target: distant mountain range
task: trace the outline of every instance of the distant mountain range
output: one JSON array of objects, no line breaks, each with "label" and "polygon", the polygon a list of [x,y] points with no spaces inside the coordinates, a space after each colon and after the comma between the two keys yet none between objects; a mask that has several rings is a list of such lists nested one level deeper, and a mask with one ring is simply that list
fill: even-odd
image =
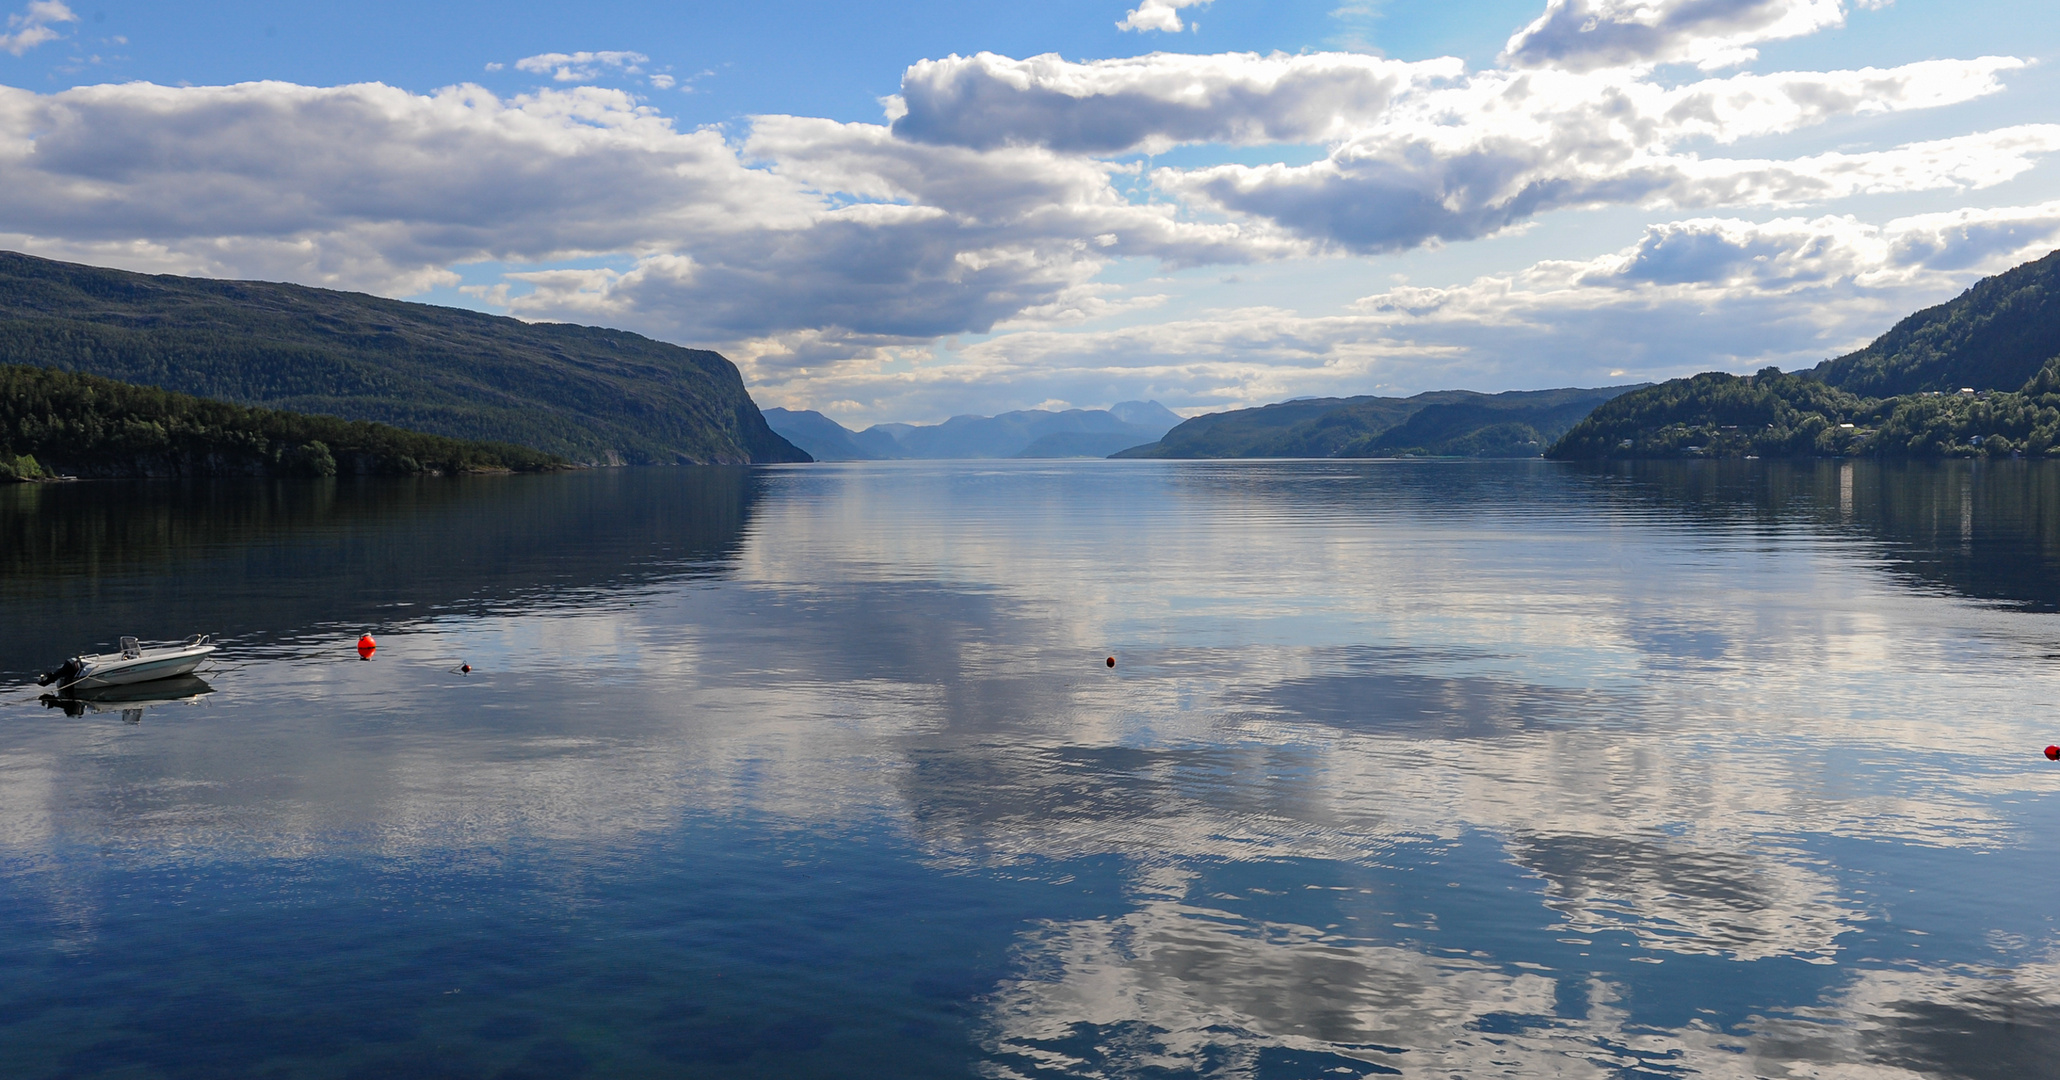
[{"label": "distant mountain range", "polygon": [[1172,429],[1156,443],[1124,450],[1114,456],[1126,458],[1332,458],[1425,456],[1536,457],[1584,417],[1609,399],[1647,384],[1629,386],[1487,393],[1459,390],[1429,392],[1406,398],[1372,396],[1308,399],[1194,417]]},{"label": "distant mountain range", "polygon": [[1943,456],[2060,456],[2060,251],[1979,282],[1952,301],[1911,314],[1865,348],[1791,375],[1771,367],[1750,378],[1715,372],[1666,382],[1614,399],[1567,432],[1548,456],[1573,459],[1676,457]]},{"label": "distant mountain range", "polygon": [[521,320],[298,285],[137,274],[0,252],[0,361],[90,374],[232,403],[379,423],[459,439],[504,441],[587,463],[764,462],[806,461],[808,456],[772,431],[750,398],[734,365],[715,352],[682,348],[623,331]]},{"label": "distant mountain range", "polygon": [[772,429],[819,461],[856,460],[1107,457],[1123,449],[1153,443],[1182,420],[1157,402],[1124,402],[1105,410],[1015,411],[990,417],[958,416],[937,425],[879,424],[854,432],[816,411],[769,408],[762,412]]}]

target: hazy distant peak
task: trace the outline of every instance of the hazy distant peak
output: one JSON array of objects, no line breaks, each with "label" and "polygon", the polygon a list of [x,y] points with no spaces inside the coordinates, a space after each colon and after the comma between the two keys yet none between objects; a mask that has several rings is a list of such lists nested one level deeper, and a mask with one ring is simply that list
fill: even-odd
[{"label": "hazy distant peak", "polygon": [[1110,409],[1018,410],[992,416],[958,415],[934,426],[884,422],[854,433],[817,412],[777,409],[764,411],[771,428],[822,461],[897,458],[974,458],[1099,456],[1132,446],[1152,444],[1182,419],[1159,403],[1131,401]]},{"label": "hazy distant peak", "polygon": [[1120,402],[1110,407],[1107,411],[1123,422],[1143,426],[1163,426],[1168,429],[1179,424],[1182,418],[1155,400],[1147,401],[1130,401]]}]

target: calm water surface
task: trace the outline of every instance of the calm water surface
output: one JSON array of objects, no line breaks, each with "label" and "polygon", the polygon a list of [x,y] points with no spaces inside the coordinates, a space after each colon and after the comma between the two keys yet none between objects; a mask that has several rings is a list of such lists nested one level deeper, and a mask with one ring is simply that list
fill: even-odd
[{"label": "calm water surface", "polygon": [[[2060,467],[1686,464],[1589,471],[1538,463],[1245,463],[1075,462],[624,470],[443,481],[75,485],[0,489],[0,1071],[11,1077],[2020,1077],[2060,1074],[2060,768],[2039,753],[2060,735]],[[177,702],[44,703],[31,677],[79,648],[205,631],[224,637],[220,661]],[[370,663],[350,647],[369,628],[382,644]]]}]

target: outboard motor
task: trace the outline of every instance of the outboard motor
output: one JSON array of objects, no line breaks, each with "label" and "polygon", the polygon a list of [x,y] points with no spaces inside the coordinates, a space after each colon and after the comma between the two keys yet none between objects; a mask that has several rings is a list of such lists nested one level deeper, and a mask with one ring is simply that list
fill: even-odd
[{"label": "outboard motor", "polygon": [[46,673],[39,677],[37,685],[49,685],[53,683],[67,684],[76,678],[79,670],[79,663],[77,657],[67,661],[57,669]]}]

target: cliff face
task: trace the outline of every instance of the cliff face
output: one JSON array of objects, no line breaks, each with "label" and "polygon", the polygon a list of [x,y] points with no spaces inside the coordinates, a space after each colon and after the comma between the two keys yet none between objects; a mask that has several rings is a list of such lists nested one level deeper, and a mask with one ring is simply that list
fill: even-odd
[{"label": "cliff face", "polygon": [[86,373],[239,404],[368,421],[460,439],[511,442],[586,463],[733,463],[807,461],[808,456],[771,430],[747,393],[736,367],[717,353],[674,346],[622,331],[562,324],[533,324],[474,312],[294,285],[137,274],[0,252],[0,361]]}]

